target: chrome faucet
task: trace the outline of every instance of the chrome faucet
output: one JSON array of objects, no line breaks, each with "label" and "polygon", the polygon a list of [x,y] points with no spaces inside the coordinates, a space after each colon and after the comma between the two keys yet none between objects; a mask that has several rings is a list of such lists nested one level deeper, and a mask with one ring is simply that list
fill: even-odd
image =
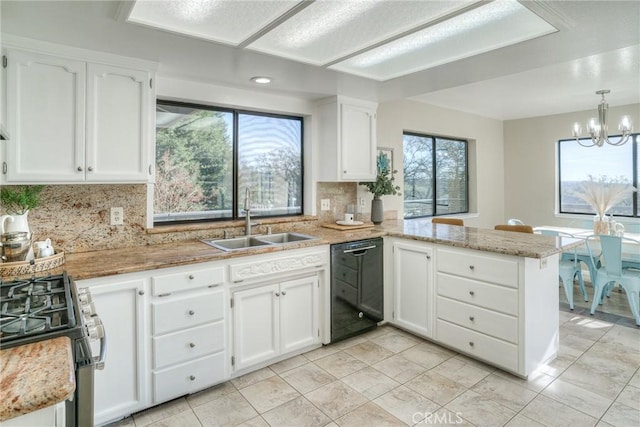
[{"label": "chrome faucet", "polygon": [[252,225],[256,225],[255,223],[251,223],[251,220],[250,209],[251,211],[250,193],[249,189],[247,186],[245,193],[244,207],[245,215],[245,233],[246,237],[251,235],[251,231]]}]

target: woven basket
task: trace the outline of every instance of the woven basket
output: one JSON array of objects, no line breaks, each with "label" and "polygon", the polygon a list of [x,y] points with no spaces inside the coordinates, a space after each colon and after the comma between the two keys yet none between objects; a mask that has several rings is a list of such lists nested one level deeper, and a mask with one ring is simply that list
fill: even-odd
[{"label": "woven basket", "polygon": [[56,268],[64,264],[65,262],[64,252],[62,251],[55,250],[55,254],[51,256],[42,258],[36,258],[33,265],[28,261],[10,262],[0,263],[0,276],[4,277],[15,276],[20,276],[32,274],[45,271]]}]

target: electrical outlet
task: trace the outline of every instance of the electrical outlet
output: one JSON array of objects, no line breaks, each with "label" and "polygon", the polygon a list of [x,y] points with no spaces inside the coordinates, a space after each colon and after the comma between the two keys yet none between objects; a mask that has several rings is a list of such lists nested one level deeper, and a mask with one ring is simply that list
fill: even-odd
[{"label": "electrical outlet", "polygon": [[322,211],[326,211],[330,210],[330,199],[321,199],[321,209]]},{"label": "electrical outlet", "polygon": [[365,199],[364,197],[360,197],[358,203],[358,211],[359,213],[363,213],[365,209]]},{"label": "electrical outlet", "polygon": [[110,224],[113,225],[123,225],[123,208],[121,207],[112,207],[110,210]]}]

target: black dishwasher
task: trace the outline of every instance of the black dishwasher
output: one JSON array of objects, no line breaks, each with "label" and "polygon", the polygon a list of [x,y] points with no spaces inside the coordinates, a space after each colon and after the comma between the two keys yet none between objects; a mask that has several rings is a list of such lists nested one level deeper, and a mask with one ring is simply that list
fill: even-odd
[{"label": "black dishwasher", "polygon": [[383,238],[377,238],[340,244],[331,245],[331,341],[335,342],[358,334],[377,326],[377,322],[383,320]]}]

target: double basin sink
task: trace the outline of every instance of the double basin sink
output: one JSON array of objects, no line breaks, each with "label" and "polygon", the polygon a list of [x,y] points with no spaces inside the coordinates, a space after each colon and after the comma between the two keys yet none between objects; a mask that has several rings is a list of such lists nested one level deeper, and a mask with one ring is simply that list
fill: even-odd
[{"label": "double basin sink", "polygon": [[252,248],[282,245],[288,243],[299,242],[318,239],[317,237],[296,233],[287,232],[287,233],[272,234],[268,235],[244,236],[235,238],[206,240],[206,239],[200,240],[209,245],[224,251],[229,251]]}]

